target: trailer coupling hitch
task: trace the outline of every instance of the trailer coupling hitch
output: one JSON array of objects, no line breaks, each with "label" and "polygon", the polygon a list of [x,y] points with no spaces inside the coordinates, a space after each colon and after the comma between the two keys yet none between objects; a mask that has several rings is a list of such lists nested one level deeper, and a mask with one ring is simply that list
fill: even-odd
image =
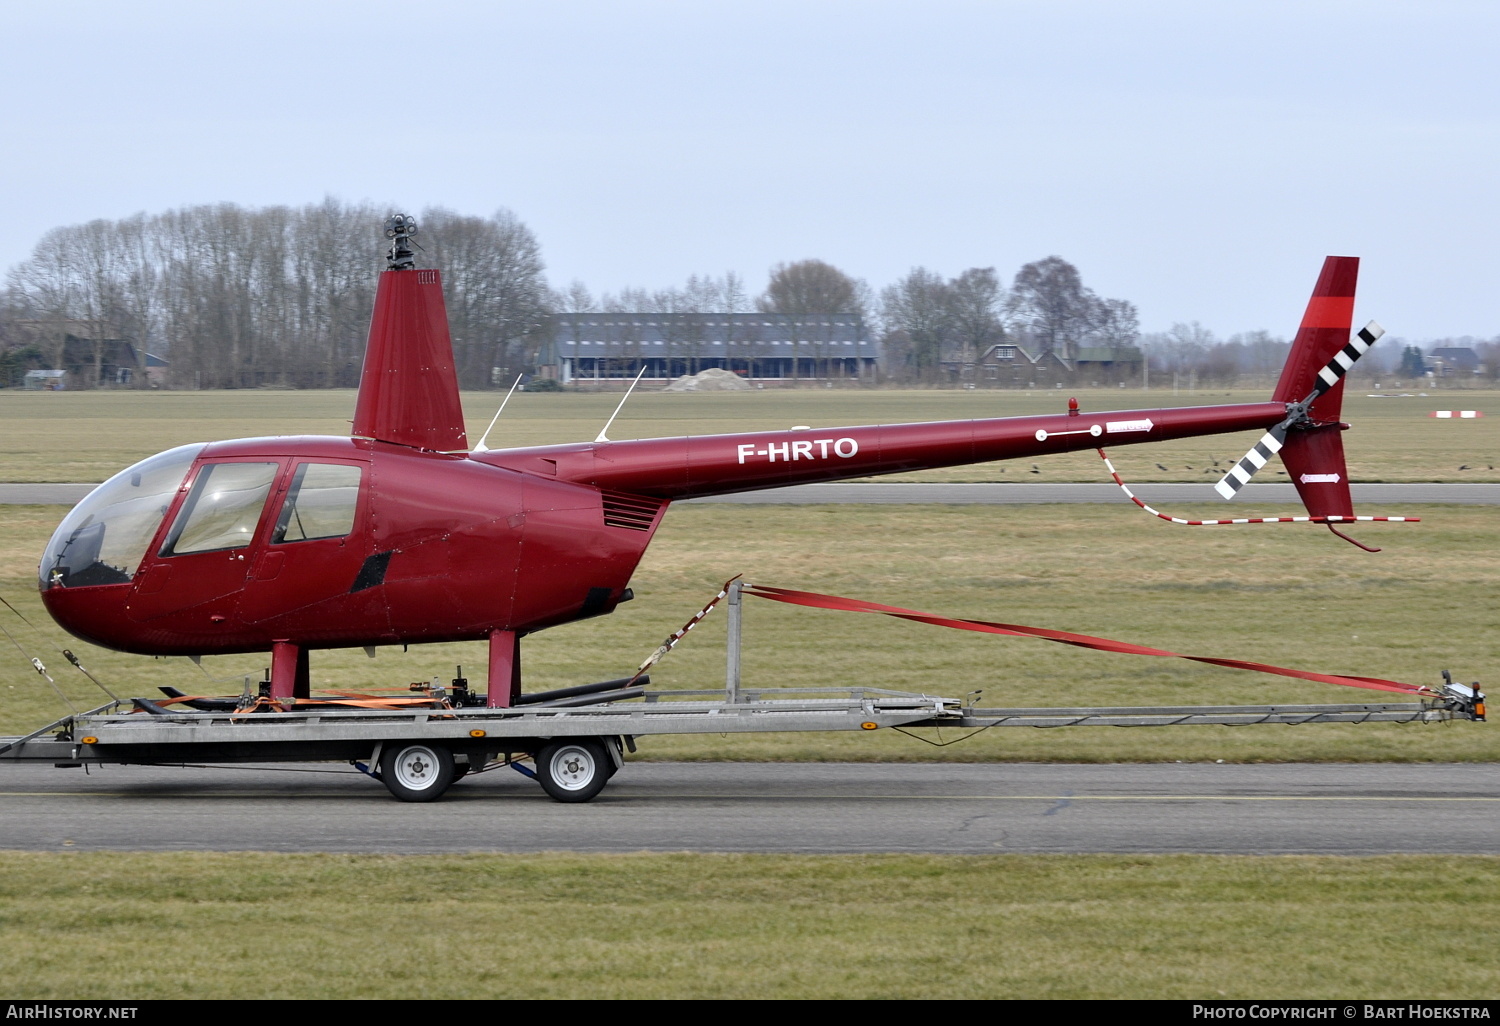
[{"label": "trailer coupling hitch", "polygon": [[1444,682],[1441,692],[1445,708],[1464,718],[1479,721],[1486,721],[1485,697],[1477,681],[1467,685],[1454,681],[1449,670],[1442,670]]}]

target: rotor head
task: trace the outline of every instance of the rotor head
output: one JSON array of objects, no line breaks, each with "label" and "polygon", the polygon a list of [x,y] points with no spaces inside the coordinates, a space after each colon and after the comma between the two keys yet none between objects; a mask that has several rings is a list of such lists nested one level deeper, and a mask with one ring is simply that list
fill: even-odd
[{"label": "rotor head", "polygon": [[413,269],[416,259],[411,249],[410,239],[418,233],[417,221],[412,216],[402,213],[397,213],[387,218],[384,225],[385,237],[392,240],[391,247],[388,253],[388,268],[392,270]]}]

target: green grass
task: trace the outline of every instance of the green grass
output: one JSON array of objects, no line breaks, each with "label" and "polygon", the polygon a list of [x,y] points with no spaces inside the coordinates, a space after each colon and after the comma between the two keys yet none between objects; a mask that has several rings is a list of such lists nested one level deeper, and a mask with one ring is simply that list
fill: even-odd
[{"label": "green grass", "polygon": [[1500,988],[1500,972],[1491,954],[1500,942],[1500,860],[1492,857],[1023,857],[668,855],[413,856],[0,853],[0,977],[12,999],[295,998],[1233,998],[1422,999],[1489,998]]},{"label": "green grass", "polygon": [[[0,389],[0,481],[98,481],[147,456],[179,444],[228,438],[297,433],[347,435],[354,408],[353,391],[98,392],[30,393]],[[817,427],[1057,413],[1065,408],[1067,394],[1077,394],[1085,411],[1265,401],[1270,392],[1258,390],[1180,392],[1100,389],[1066,392],[788,389],[733,393],[693,394],[640,393],[631,398],[610,434],[618,439],[784,428],[800,423]],[[1372,399],[1357,391],[1345,400],[1345,418],[1356,426],[1345,436],[1351,479],[1358,481],[1500,481],[1500,392],[1455,389],[1412,398]],[[515,395],[489,441],[491,448],[592,440],[620,399],[617,393],[521,394]],[[1125,478],[1132,481],[1213,481],[1249,448],[1258,432],[1111,449]],[[900,475],[893,480],[974,481],[1107,481],[1102,465],[1091,450],[1037,460],[1018,463],[995,463]],[[479,439],[500,401],[499,393],[469,393],[463,396],[471,442]],[[1442,422],[1426,416],[1435,409],[1486,408],[1489,418]],[[1277,480],[1279,464],[1262,475]]]},{"label": "green grass", "polygon": [[[729,578],[850,596],[932,612],[1080,631],[1189,653],[1243,658],[1287,666],[1432,683],[1449,667],[1462,679],[1494,682],[1500,654],[1489,597],[1500,563],[1493,541],[1494,511],[1479,507],[1413,507],[1423,524],[1357,526],[1355,536],[1386,546],[1379,555],[1360,552],[1312,525],[1190,529],[1168,525],[1121,506],[681,506],[672,508],[632,582],[640,598],[611,615],[539,633],[524,642],[526,685],[530,691],[625,675]],[[984,705],[1303,703],[1387,700],[1385,693],[1322,685],[1165,659],[1099,654],[1034,640],[977,635],[870,615],[817,611],[746,599],[744,684],[749,687],[865,685],[959,696],[982,687]],[[995,729],[941,750],[895,732],[708,736],[646,739],[639,757],[647,759],[1065,761],[1491,761],[1500,753],[1500,737],[1485,723],[1158,728]],[[0,592],[44,630],[36,636],[2,609],[0,623],[43,657],[78,705],[97,703],[100,694],[55,653],[66,644],[111,685],[128,694],[153,694],[160,683],[199,693],[238,692],[239,683],[213,684],[186,659],[159,660],[104,651],[66,638],[45,616],[33,584],[37,554],[64,510],[56,507],[0,507]],[[373,663],[357,649],[313,654],[314,687],[398,686],[451,673],[455,663],[482,681],[485,647],[474,644],[382,648]],[[18,651],[0,655],[0,733],[34,729],[63,709]],[[659,688],[722,687],[724,618],[716,612],[652,673]],[[263,655],[206,658],[211,675],[261,674]]]}]

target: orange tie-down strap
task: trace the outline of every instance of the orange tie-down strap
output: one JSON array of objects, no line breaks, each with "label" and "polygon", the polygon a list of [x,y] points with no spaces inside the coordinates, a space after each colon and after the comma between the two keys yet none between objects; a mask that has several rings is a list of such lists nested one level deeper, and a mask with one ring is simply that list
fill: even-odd
[{"label": "orange tie-down strap", "polygon": [[1036,638],[1105,652],[1185,659],[1213,665],[1279,675],[1317,682],[1417,695],[1438,695],[1430,687],[1376,678],[1320,673],[1243,660],[1189,655],[1151,647],[1075,633],[1021,625],[948,617],[853,599],[774,587],[745,584],[743,594],[801,606],[846,611],[876,613],[939,626],[984,633]]}]

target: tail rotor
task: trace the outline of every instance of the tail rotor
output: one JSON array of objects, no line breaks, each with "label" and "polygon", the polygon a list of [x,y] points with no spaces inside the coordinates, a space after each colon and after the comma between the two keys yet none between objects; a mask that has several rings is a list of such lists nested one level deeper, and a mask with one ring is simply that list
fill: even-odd
[{"label": "tail rotor", "polygon": [[[1270,459],[1285,447],[1289,431],[1295,428],[1311,428],[1316,426],[1308,411],[1320,397],[1340,383],[1347,372],[1361,356],[1368,352],[1384,333],[1384,329],[1373,320],[1364,327],[1316,373],[1311,391],[1302,401],[1287,404],[1287,417],[1267,431],[1215,486],[1215,490],[1226,500],[1232,499]],[[1304,477],[1324,477],[1336,475],[1311,474]]]}]

